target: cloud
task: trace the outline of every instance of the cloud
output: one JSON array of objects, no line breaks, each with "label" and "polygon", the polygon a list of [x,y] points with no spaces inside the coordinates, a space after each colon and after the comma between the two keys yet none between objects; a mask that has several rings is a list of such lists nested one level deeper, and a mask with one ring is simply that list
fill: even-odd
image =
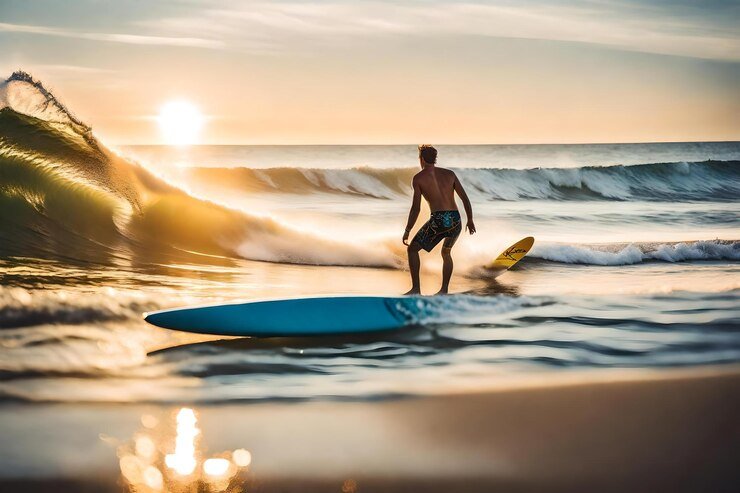
[{"label": "cloud", "polygon": [[[0,23],[0,31],[63,37],[120,43],[218,49],[267,54],[302,53],[309,51],[351,48],[353,42],[381,40],[446,37],[461,39],[490,38],[527,39],[580,43],[631,51],[721,60],[740,61],[740,32],[736,27],[740,19],[740,3],[728,0],[708,0],[701,2],[690,0],[478,0],[466,1],[440,0],[395,2],[387,0],[327,1],[302,1],[189,0],[157,2],[155,10],[123,9],[118,30],[137,34],[90,32],[63,27],[15,23]],[[93,7],[84,14],[94,21],[103,12]]]},{"label": "cloud", "polygon": [[191,37],[158,36],[131,34],[83,32],[52,27],[18,24],[0,23],[0,32],[22,33],[99,41],[144,45],[174,46],[206,48],[220,48],[224,45],[220,41],[201,38]]},{"label": "cloud", "polygon": [[632,51],[725,60],[740,60],[740,32],[733,28],[732,18],[737,18],[737,9],[719,2],[712,8],[702,9],[690,4],[674,7],[661,1],[641,2],[598,0],[574,0],[570,2],[551,2],[532,0],[489,2],[408,2],[404,3],[371,1],[307,3],[303,2],[204,2],[194,14],[142,21],[138,24],[173,35],[194,32],[204,33],[234,49],[297,50],[319,46],[339,46],[353,39],[395,36],[473,36],[561,41],[591,44]]}]

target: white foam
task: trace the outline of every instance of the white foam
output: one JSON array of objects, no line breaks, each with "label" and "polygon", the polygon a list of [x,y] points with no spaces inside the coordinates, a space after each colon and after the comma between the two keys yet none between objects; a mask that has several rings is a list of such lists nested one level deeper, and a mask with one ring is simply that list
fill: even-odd
[{"label": "white foam", "polygon": [[346,241],[339,241],[329,240],[309,233],[287,228],[274,223],[274,227],[269,230],[261,231],[257,234],[244,240],[236,249],[237,253],[244,258],[251,260],[314,265],[363,266],[398,268],[400,264],[400,259],[397,252],[393,252],[386,243],[371,244],[367,243],[357,244]]},{"label": "white foam", "polygon": [[79,120],[38,81],[25,72],[19,71],[14,73],[0,85],[0,109],[7,107],[17,112],[52,123],[63,124],[62,129],[66,126],[82,134],[90,132],[91,128]]},{"label": "white foam", "polygon": [[610,250],[606,247],[594,247],[578,245],[558,244],[538,244],[529,256],[557,262],[573,264],[600,265],[630,265],[652,260],[675,262],[698,260],[740,260],[740,242],[732,241],[711,240],[713,241],[699,241],[686,243],[650,244],[631,244],[616,250]]},{"label": "white foam", "polygon": [[398,196],[377,178],[371,175],[364,169],[355,168],[353,169],[338,169],[334,170],[318,169],[298,169],[316,188],[327,187],[331,190],[340,192],[367,195],[378,198],[383,198],[387,199]]},{"label": "white foam", "polygon": [[655,250],[647,254],[649,258],[671,262],[676,262],[692,260],[740,260],[740,243],[736,242],[700,241],[690,243],[680,243],[672,245],[661,245]]},{"label": "white foam", "polygon": [[539,306],[545,303],[549,303],[549,298],[514,297],[501,295],[495,296],[453,295],[453,296],[419,297],[408,298],[400,300],[396,303],[396,308],[407,317],[413,323],[425,325],[430,324],[465,324],[486,323],[491,321],[491,316],[513,311],[528,307]]},{"label": "white foam", "polygon": [[[736,173],[730,162],[725,165],[716,162],[696,163],[677,162],[646,164],[627,166],[585,167],[564,169],[544,168],[518,169],[484,168],[463,168],[455,170],[470,194],[481,200],[504,200],[511,201],[531,199],[566,200],[577,200],[597,198],[622,201],[635,200],[669,200],[673,197],[680,201],[697,200],[730,199],[737,192]],[[347,169],[294,168],[307,180],[305,192],[336,192],[389,199],[412,193],[407,181],[413,170],[406,168],[373,169],[360,167]],[[277,191],[284,185],[278,177],[284,169],[255,170],[256,177]]]}]

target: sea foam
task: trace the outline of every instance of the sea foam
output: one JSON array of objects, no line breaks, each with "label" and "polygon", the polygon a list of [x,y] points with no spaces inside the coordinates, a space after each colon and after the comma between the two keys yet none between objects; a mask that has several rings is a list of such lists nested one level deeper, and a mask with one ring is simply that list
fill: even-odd
[{"label": "sea foam", "polygon": [[711,240],[688,242],[655,244],[657,243],[630,244],[625,246],[621,244],[592,246],[584,245],[548,243],[538,244],[529,257],[555,262],[576,264],[610,266],[627,265],[650,261],[678,262],[702,260],[726,260],[735,261],[740,260],[740,241]]}]

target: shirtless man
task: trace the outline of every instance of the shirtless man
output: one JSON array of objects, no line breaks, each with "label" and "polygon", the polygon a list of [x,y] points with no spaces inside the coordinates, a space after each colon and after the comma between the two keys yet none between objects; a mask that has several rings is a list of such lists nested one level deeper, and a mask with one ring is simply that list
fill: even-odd
[{"label": "shirtless man", "polygon": [[[422,170],[414,176],[412,183],[413,189],[413,200],[402,242],[407,246],[409,265],[413,287],[406,294],[420,294],[419,272],[420,268],[419,250],[423,249],[429,252],[444,238],[442,250],[443,266],[443,276],[441,288],[437,294],[447,294],[453,269],[451,250],[461,231],[461,219],[454,197],[456,191],[463,202],[467,218],[466,228],[472,236],[476,231],[470,201],[460,182],[453,171],[436,167],[437,150],[429,145],[419,145],[419,159]],[[430,220],[421,227],[409,245],[408,241],[409,234],[417,219],[420,211],[420,202],[422,195],[428,203],[431,211]]]}]

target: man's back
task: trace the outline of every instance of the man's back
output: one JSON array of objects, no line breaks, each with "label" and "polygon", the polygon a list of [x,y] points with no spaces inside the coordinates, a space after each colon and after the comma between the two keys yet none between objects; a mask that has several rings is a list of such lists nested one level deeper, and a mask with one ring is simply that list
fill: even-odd
[{"label": "man's back", "polygon": [[430,166],[417,173],[414,178],[414,183],[419,186],[422,195],[428,203],[432,212],[439,211],[444,211],[457,210],[457,206],[454,198],[454,194],[456,178],[455,174],[450,170],[434,166]]},{"label": "man's back", "polygon": [[[464,205],[467,218],[466,228],[472,234],[476,231],[472,216],[472,207],[469,199],[457,177],[451,170],[436,167],[437,149],[428,145],[420,145],[419,150],[419,164],[423,170],[414,176],[412,204],[402,241],[408,248],[409,268],[412,280],[412,288],[405,294],[420,294],[419,272],[420,268],[419,250],[423,249],[429,252],[442,240],[443,275],[441,288],[438,294],[447,293],[453,269],[451,250],[462,230],[461,218],[453,194],[458,194]],[[417,232],[412,241],[408,243],[409,236],[418,216],[422,197],[426,198],[431,210],[431,217]]]}]

